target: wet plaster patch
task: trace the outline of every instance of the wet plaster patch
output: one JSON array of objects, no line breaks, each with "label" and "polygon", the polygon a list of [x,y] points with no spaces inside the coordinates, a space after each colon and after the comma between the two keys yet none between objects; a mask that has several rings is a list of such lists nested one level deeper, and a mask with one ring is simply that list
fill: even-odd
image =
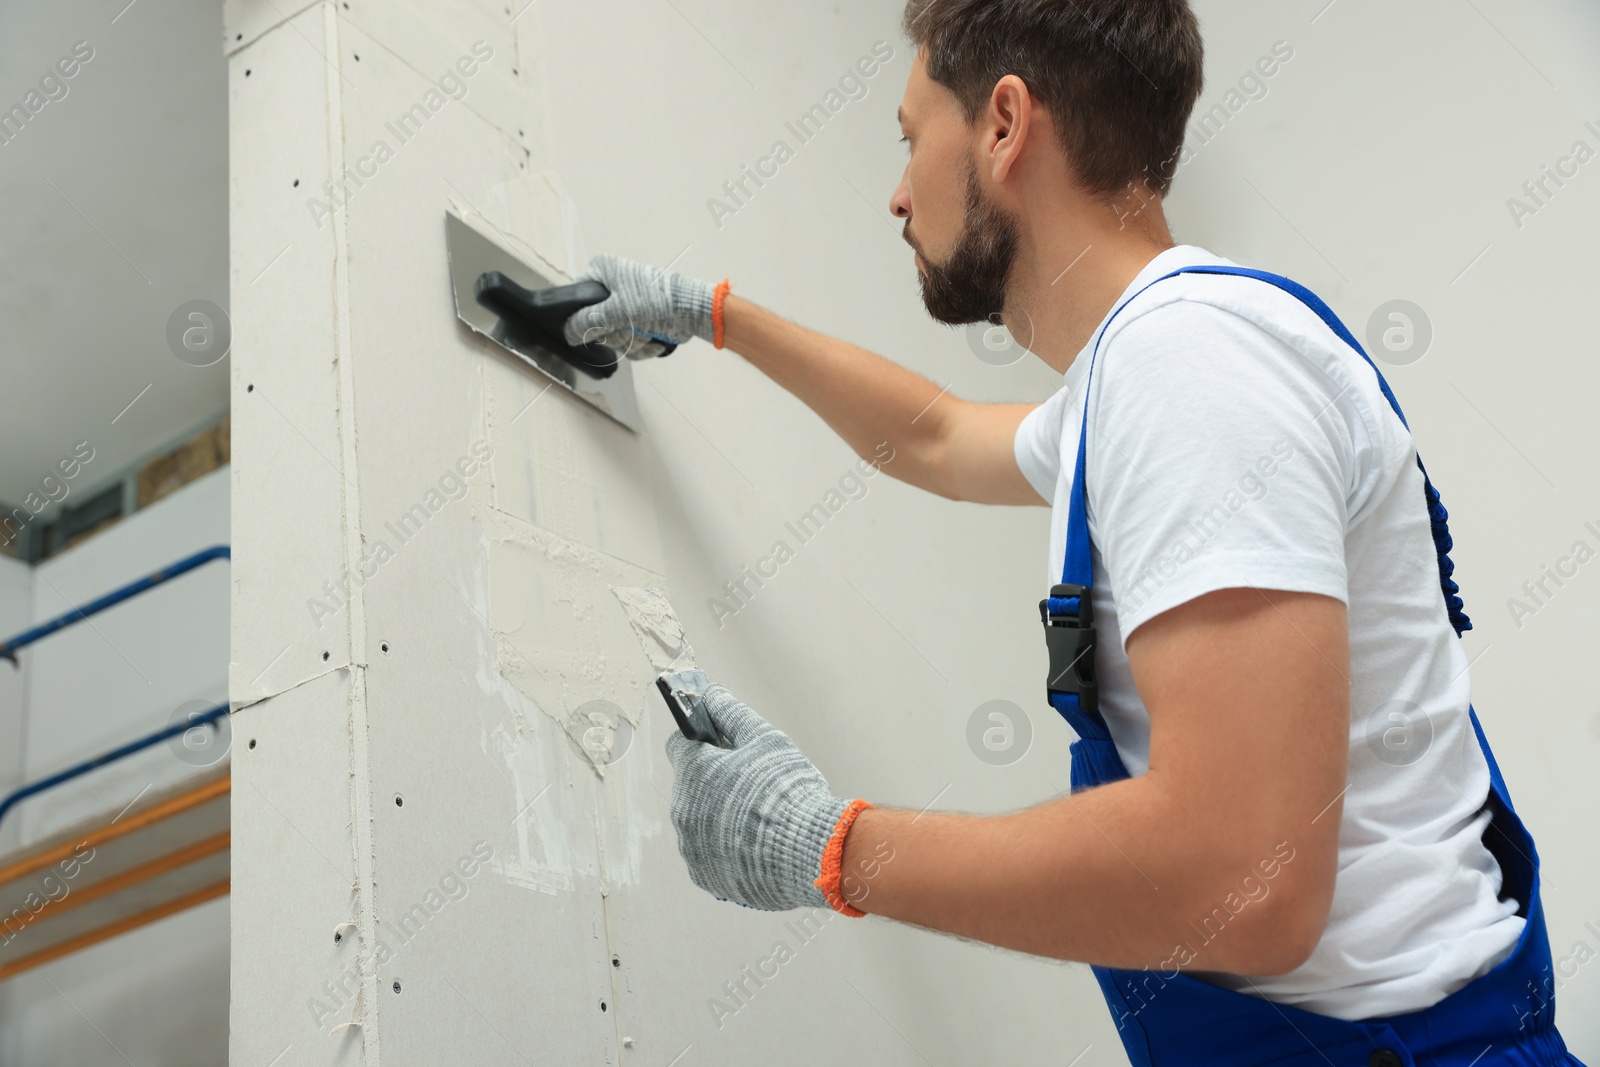
[{"label": "wet plaster patch", "polygon": [[656,673],[641,649],[627,612],[611,591],[613,587],[635,588],[658,584],[659,576],[633,564],[553,534],[490,508],[479,513],[489,540],[489,618],[498,672],[540,711],[556,722],[600,774],[622,753],[609,751],[617,732],[597,746],[593,718],[596,701],[637,729]]},{"label": "wet plaster patch", "polygon": [[695,666],[693,651],[686,634],[663,590],[657,588],[613,587],[612,592],[623,607],[655,673],[689,669]]}]

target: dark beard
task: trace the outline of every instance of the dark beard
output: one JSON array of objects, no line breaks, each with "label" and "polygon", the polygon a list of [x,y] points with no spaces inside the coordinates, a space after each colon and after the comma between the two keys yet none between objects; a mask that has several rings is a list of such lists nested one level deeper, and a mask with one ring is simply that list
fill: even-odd
[{"label": "dark beard", "polygon": [[966,199],[963,232],[946,263],[936,264],[922,252],[906,225],[904,237],[921,256],[926,270],[919,272],[922,299],[929,314],[937,321],[954,326],[985,322],[999,323],[1005,300],[1007,285],[1016,258],[1019,241],[1017,220],[983,197],[975,166],[970,161],[966,178]]}]

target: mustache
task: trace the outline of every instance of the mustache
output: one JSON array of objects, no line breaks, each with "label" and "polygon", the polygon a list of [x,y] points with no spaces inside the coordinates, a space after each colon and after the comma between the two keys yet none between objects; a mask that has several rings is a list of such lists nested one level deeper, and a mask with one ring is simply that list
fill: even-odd
[{"label": "mustache", "polygon": [[906,243],[915,251],[919,254],[923,254],[923,250],[920,244],[911,232],[911,223],[908,219],[903,227],[902,236]]}]

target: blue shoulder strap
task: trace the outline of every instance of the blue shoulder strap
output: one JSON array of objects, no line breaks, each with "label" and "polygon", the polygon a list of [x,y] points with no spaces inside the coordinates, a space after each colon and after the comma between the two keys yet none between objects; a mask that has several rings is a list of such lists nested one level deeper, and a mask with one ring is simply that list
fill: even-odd
[{"label": "blue shoulder strap", "polygon": [[[1328,327],[1363,358],[1375,372],[1381,391],[1409,432],[1409,426],[1390,387],[1375,364],[1348,329],[1319,297],[1292,279],[1263,271],[1238,267],[1204,265],[1181,268],[1152,281],[1111,312],[1091,352],[1083,390],[1083,419],[1069,504],[1063,583],[1091,588],[1093,576],[1092,559],[1086,508],[1086,451],[1090,385],[1100,342],[1118,313],[1151,286],[1181,274],[1229,275],[1251,278],[1271,284],[1297,298],[1317,314]],[[1447,526],[1448,514],[1418,455],[1417,463],[1424,477],[1425,499],[1429,512],[1440,577],[1441,588],[1451,623],[1458,635],[1473,626],[1465,613],[1457,584],[1453,579],[1454,564],[1447,554],[1453,545]]]}]

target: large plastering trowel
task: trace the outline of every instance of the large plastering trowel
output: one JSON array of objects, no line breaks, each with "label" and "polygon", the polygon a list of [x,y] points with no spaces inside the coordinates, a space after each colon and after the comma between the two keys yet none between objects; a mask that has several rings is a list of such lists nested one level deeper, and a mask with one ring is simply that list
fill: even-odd
[{"label": "large plastering trowel", "polygon": [[451,279],[457,315],[469,327],[514,354],[536,370],[632,430],[639,430],[639,415],[630,362],[606,346],[595,344],[569,345],[562,332],[567,318],[577,311],[606,299],[610,294],[602,283],[591,281],[559,286],[487,234],[488,224],[473,224],[453,211],[446,210],[446,235]]}]

